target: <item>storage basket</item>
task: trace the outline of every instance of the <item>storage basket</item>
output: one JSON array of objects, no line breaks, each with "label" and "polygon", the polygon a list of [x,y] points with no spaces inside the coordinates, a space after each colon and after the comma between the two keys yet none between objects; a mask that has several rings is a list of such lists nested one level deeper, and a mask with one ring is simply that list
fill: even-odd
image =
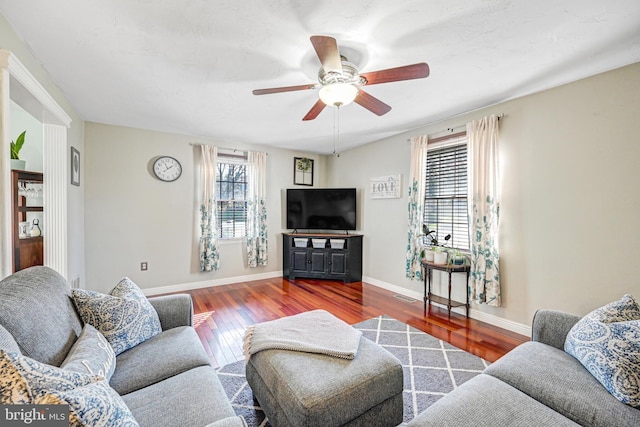
[{"label": "storage basket", "polygon": [[312,239],[312,244],[313,248],[325,248],[326,246],[326,240],[328,239],[319,239],[315,238],[317,239]]},{"label": "storage basket", "polygon": [[308,242],[308,238],[294,238],[294,246],[297,247],[307,247]]},{"label": "storage basket", "polygon": [[345,239],[330,239],[330,244],[331,248],[336,249],[344,249],[345,241]]}]

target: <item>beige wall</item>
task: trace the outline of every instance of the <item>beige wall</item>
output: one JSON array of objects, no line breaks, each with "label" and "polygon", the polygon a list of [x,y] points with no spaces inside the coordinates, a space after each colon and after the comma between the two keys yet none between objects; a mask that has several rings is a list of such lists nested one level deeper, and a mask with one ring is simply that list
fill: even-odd
[{"label": "beige wall", "polygon": [[[284,189],[293,186],[293,158],[304,153],[129,128],[87,122],[86,128],[86,145],[85,168],[86,172],[87,278],[87,288],[103,291],[109,291],[122,276],[128,276],[145,290],[168,286],[178,289],[228,283],[244,277],[255,278],[280,275],[282,270],[281,246],[281,233],[285,226],[282,216]],[[267,152],[268,195],[267,200],[269,244],[269,266],[249,269],[246,265],[246,252],[244,240],[220,242],[220,271],[203,273],[199,271],[197,202],[196,187],[196,160],[198,149],[189,143],[211,144],[224,148],[250,149]],[[176,182],[162,183],[153,176],[149,166],[159,155],[169,155],[179,160],[183,167],[183,174]],[[322,186],[324,181],[324,160],[321,156],[305,154],[315,160],[315,186]],[[140,264],[144,261],[148,262],[148,271],[140,272]]]},{"label": "beige wall", "polygon": [[[330,158],[327,171],[331,185],[350,186],[367,189],[370,177],[401,173],[405,187],[409,172],[410,144],[406,141],[411,136],[436,133],[494,113],[506,114],[500,125],[500,146],[503,194],[500,237],[503,304],[500,308],[474,306],[479,316],[484,314],[527,325],[538,308],[555,308],[581,315],[628,292],[640,297],[640,280],[636,274],[636,263],[640,256],[639,210],[640,206],[640,142],[635,125],[640,113],[640,63],[549,90],[483,109],[345,152],[338,158]],[[421,283],[405,279],[405,252],[407,244],[407,198],[405,190],[401,199],[371,200],[366,193],[362,199],[362,229],[365,245],[364,269],[366,276],[388,285],[395,286],[421,296]],[[453,295],[462,298],[464,286],[460,286]]]},{"label": "beige wall", "polygon": [[[84,149],[84,121],[79,117],[74,109],[36,58],[32,55],[31,51],[20,39],[2,15],[0,15],[0,48],[11,51],[72,119],[71,126],[67,131],[67,137],[68,145],[76,147],[82,154]],[[69,184],[67,209],[68,231],[67,237],[68,251],[68,277],[72,279],[79,278],[83,287],[85,280],[84,215],[84,183],[79,187],[73,186]],[[16,130],[10,129],[10,135],[14,134]],[[6,141],[7,147],[10,141]],[[83,156],[80,160],[83,164]],[[84,169],[84,165],[80,166]]]}]

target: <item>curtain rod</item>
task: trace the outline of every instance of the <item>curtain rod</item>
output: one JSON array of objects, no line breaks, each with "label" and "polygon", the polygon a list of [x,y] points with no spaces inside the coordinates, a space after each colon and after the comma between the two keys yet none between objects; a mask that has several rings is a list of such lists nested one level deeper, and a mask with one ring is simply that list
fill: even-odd
[{"label": "curtain rod", "polygon": [[[434,133],[436,134],[447,131],[452,132],[452,134],[430,139],[429,142],[437,142],[438,140],[447,139],[453,137],[461,136],[466,133],[466,130],[454,133],[453,132],[457,129],[467,125],[460,125],[460,126],[453,128],[448,128],[445,130],[438,132]],[[506,115],[503,113],[501,113],[497,115],[498,122],[499,121]],[[411,142],[412,138],[408,138],[406,142]]]},{"label": "curtain rod", "polygon": [[[238,152],[238,151],[242,153],[247,154],[249,150],[240,150],[236,148],[230,148],[218,147],[219,151],[220,150],[232,151],[234,153]],[[194,146],[206,146],[204,145],[213,146],[217,146],[214,144],[204,144],[194,143],[190,142],[189,145]],[[268,153],[264,153],[268,156],[270,154]]]}]

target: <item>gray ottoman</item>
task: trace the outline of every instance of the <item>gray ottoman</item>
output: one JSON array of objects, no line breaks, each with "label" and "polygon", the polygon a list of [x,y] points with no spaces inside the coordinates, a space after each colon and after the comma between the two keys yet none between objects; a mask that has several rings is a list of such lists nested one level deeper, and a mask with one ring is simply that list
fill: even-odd
[{"label": "gray ottoman", "polygon": [[385,349],[362,336],[359,348],[354,360],[346,360],[324,355],[284,350],[263,350],[251,356],[246,366],[246,377],[255,397],[273,427],[291,426],[295,427],[342,426],[396,426],[403,422],[403,371],[400,361]]}]

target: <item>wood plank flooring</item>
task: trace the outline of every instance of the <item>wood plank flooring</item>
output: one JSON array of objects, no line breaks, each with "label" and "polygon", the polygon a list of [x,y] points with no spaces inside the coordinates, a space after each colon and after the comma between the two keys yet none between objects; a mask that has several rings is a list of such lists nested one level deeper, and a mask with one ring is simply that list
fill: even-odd
[{"label": "wood plank flooring", "polygon": [[454,313],[449,317],[446,310],[434,306],[425,314],[422,301],[409,303],[395,297],[393,292],[362,282],[344,284],[340,282],[320,280],[274,278],[189,291],[193,298],[196,330],[214,366],[221,366],[243,359],[242,342],[245,328],[253,324],[316,309],[324,309],[351,325],[370,318],[385,314],[487,360],[493,362],[520,343],[527,341],[527,337]]}]

